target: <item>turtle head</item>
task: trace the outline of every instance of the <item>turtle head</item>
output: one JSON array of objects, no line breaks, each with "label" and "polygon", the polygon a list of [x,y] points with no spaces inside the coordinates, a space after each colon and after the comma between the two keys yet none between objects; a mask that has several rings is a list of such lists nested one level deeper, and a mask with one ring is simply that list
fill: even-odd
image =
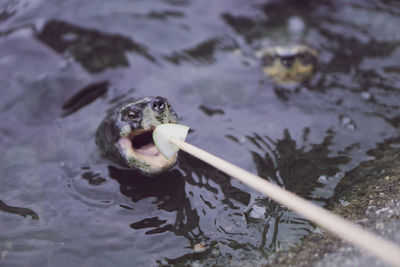
[{"label": "turtle head", "polygon": [[177,160],[177,154],[167,159],[160,153],[153,142],[152,133],[157,126],[164,123],[177,123],[177,116],[166,98],[158,97],[147,97],[135,102],[123,105],[103,121],[97,132],[97,143],[107,157],[132,168],[138,169],[144,173],[150,175],[154,175],[159,173],[172,167]]},{"label": "turtle head", "polygon": [[275,46],[264,49],[261,53],[261,57],[264,73],[270,77],[276,82],[281,83],[303,82],[311,78],[315,69],[318,54],[316,50],[305,45],[287,45],[285,46]]}]

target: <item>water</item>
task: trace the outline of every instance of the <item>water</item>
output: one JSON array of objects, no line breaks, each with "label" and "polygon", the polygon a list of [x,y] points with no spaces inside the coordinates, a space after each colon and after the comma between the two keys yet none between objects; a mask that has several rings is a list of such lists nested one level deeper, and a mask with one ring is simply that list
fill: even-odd
[{"label": "water", "polygon": [[[304,1],[112,1],[81,2],[77,1],[1,1],[0,8],[0,111],[0,145],[3,156],[0,162],[0,259],[5,265],[110,266],[181,264],[257,265],[264,262],[278,250],[286,248],[314,229],[308,221],[209,166],[183,153],[175,169],[156,178],[149,178],[101,158],[93,140],[96,128],[107,111],[127,99],[155,95],[167,97],[180,117],[180,121],[193,129],[187,141],[260,175],[323,206],[333,194],[337,182],[349,171],[371,157],[366,152],[385,140],[399,136],[400,34],[400,5],[394,1],[321,1],[312,3]],[[264,75],[254,54],[264,41],[289,42],[296,33],[320,50],[318,70],[310,82],[293,88],[276,85]],[[294,24],[302,26],[302,32],[293,33]]]}]

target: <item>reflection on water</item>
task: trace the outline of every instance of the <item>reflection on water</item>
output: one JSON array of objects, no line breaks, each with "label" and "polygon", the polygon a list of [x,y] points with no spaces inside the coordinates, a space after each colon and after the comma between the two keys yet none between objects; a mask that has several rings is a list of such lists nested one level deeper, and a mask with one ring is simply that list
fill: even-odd
[{"label": "reflection on water", "polygon": [[[282,232],[286,235],[285,231],[292,232],[293,235],[297,235],[294,233],[310,233],[311,231],[310,223],[306,220],[290,212],[284,207],[269,199],[263,198],[257,198],[245,213],[246,220],[248,224],[256,233],[258,235],[262,237],[259,244],[259,249],[266,254],[272,251],[276,251],[282,249],[286,244],[282,240]],[[290,241],[293,242],[294,239]]]},{"label": "reflection on water", "polygon": [[31,218],[35,220],[39,220],[39,215],[38,217],[37,213],[32,210],[31,209],[18,207],[10,206],[6,204],[2,201],[0,199],[0,210],[6,212],[20,215],[24,217],[30,216]]},{"label": "reflection on water", "polygon": [[102,177],[100,173],[96,173],[90,170],[90,167],[87,167],[85,166],[80,168],[85,171],[81,174],[81,176],[85,181],[86,179],[88,183],[92,185],[99,185],[107,181],[106,180],[106,179]]},{"label": "reflection on water", "polygon": [[[330,152],[329,147],[331,144],[332,136],[328,136],[319,144],[313,144],[308,150],[304,146],[298,147],[296,141],[292,139],[288,131],[284,130],[284,138],[274,141],[266,136],[264,138],[256,134],[247,138],[262,151],[265,151],[264,154],[253,151],[251,153],[257,168],[258,175],[262,177],[268,177],[277,184],[282,186],[288,190],[297,194],[309,200],[314,189],[324,185],[318,180],[322,177],[332,177],[340,171],[340,166],[349,162],[350,158],[343,156],[329,156]],[[305,129],[303,136],[303,142],[306,143],[309,129]]]},{"label": "reflection on water", "polygon": [[209,116],[218,115],[216,114],[223,115],[224,113],[225,112],[221,109],[217,108],[215,109],[207,107],[203,105],[200,105],[199,108],[200,109],[206,114]]},{"label": "reflection on water", "polygon": [[136,171],[118,169],[110,166],[110,177],[117,180],[120,185],[120,190],[122,194],[130,198],[134,203],[146,198],[156,198],[151,202],[159,208],[169,212],[176,211],[176,221],[167,223],[167,220],[162,220],[156,217],[144,219],[138,222],[133,222],[130,226],[134,229],[153,228],[145,233],[152,234],[170,231],[180,235],[184,235],[193,230],[198,225],[198,215],[191,207],[188,199],[185,194],[184,185],[185,187],[184,178],[179,171],[175,170],[169,172],[153,178],[143,175]]},{"label": "reflection on water", "polygon": [[214,193],[218,193],[218,188],[212,184],[216,184],[222,191],[224,195],[224,203],[231,203],[231,200],[234,200],[242,204],[247,205],[250,199],[250,194],[236,187],[231,184],[231,178],[227,175],[211,167],[207,164],[189,155],[185,155],[185,156],[181,158],[179,165],[181,169],[187,173],[187,183],[201,187],[203,187],[209,191]]},{"label": "reflection on water", "polygon": [[128,67],[129,63],[125,53],[129,51],[133,51],[140,54],[152,62],[156,60],[149,54],[144,46],[135,42],[128,38],[120,35],[104,33],[96,30],[86,29],[63,21],[51,20],[46,23],[41,31],[35,36],[41,41],[59,53],[67,53],[74,57],[75,60],[81,63],[83,67],[92,73],[100,72],[108,68],[124,67]]},{"label": "reflection on water", "polygon": [[218,38],[213,38],[199,44],[193,48],[183,50],[181,53],[175,53],[170,56],[164,56],[167,60],[178,65],[183,61],[193,61],[199,64],[211,64],[215,62],[215,56],[216,52],[223,51],[231,51],[239,47],[234,40],[226,36]]},{"label": "reflection on water", "polygon": [[[7,230],[0,233],[1,264],[21,266],[28,262],[33,266],[44,266],[49,263],[59,266],[206,265],[261,265],[278,250],[287,248],[314,229],[308,221],[210,166],[182,152],[177,165],[167,173],[153,179],[115,165],[100,157],[93,134],[106,113],[124,102],[151,95],[160,95],[168,98],[183,123],[192,128],[188,141],[321,205],[331,198],[340,179],[362,162],[372,157],[366,152],[387,139],[399,137],[400,37],[398,31],[400,8],[394,1],[299,1],[287,0],[227,1],[98,1],[94,2],[73,0],[56,4],[47,0],[33,1],[8,1],[0,5],[0,84],[3,93],[0,102],[0,147],[3,154],[0,163],[0,227]],[[263,45],[292,42],[299,39],[308,42],[319,51],[318,66],[313,79],[292,88],[275,84],[263,74],[255,54]],[[289,27],[292,20],[301,21],[302,29],[295,33]]]},{"label": "reflection on water", "polygon": [[104,81],[96,83],[84,87],[63,104],[62,108],[64,112],[62,116],[67,116],[85,106],[89,104],[106,93],[108,89],[109,83],[108,81]]}]

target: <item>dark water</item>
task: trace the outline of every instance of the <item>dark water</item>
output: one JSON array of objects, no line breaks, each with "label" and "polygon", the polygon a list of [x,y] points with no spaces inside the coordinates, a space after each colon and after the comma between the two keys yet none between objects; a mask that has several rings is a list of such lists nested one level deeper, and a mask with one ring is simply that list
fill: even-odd
[{"label": "dark water", "polygon": [[[309,222],[218,171],[181,152],[178,166],[157,178],[148,178],[102,159],[94,143],[95,130],[107,111],[125,99],[156,95],[167,96],[180,117],[180,122],[194,129],[187,140],[240,166],[256,173],[322,206],[333,196],[335,186],[345,173],[369,158],[367,151],[388,139],[400,136],[399,88],[400,70],[400,5],[395,1],[201,1],[176,0],[154,1],[96,1],[2,0],[0,6],[0,119],[0,146],[2,154],[0,162],[0,263],[9,266],[111,266],[182,264],[256,265],[262,263],[277,250],[286,248],[314,229]],[[278,86],[265,77],[254,54],[264,39],[287,43],[292,37],[287,25],[296,16],[306,24],[301,37],[320,51],[318,70],[311,82],[292,88]]]}]

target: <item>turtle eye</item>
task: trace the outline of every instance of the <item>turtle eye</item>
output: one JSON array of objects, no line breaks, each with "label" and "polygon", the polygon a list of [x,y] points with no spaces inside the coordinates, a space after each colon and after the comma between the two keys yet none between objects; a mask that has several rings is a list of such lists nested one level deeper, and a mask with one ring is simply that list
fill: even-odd
[{"label": "turtle eye", "polygon": [[127,118],[131,120],[135,120],[133,119],[137,118],[137,112],[133,111],[129,111],[127,115]]},{"label": "turtle eye", "polygon": [[125,115],[124,113],[126,119],[130,121],[134,121],[135,120],[140,119],[140,115],[138,111],[133,109],[129,109],[125,111]]}]

